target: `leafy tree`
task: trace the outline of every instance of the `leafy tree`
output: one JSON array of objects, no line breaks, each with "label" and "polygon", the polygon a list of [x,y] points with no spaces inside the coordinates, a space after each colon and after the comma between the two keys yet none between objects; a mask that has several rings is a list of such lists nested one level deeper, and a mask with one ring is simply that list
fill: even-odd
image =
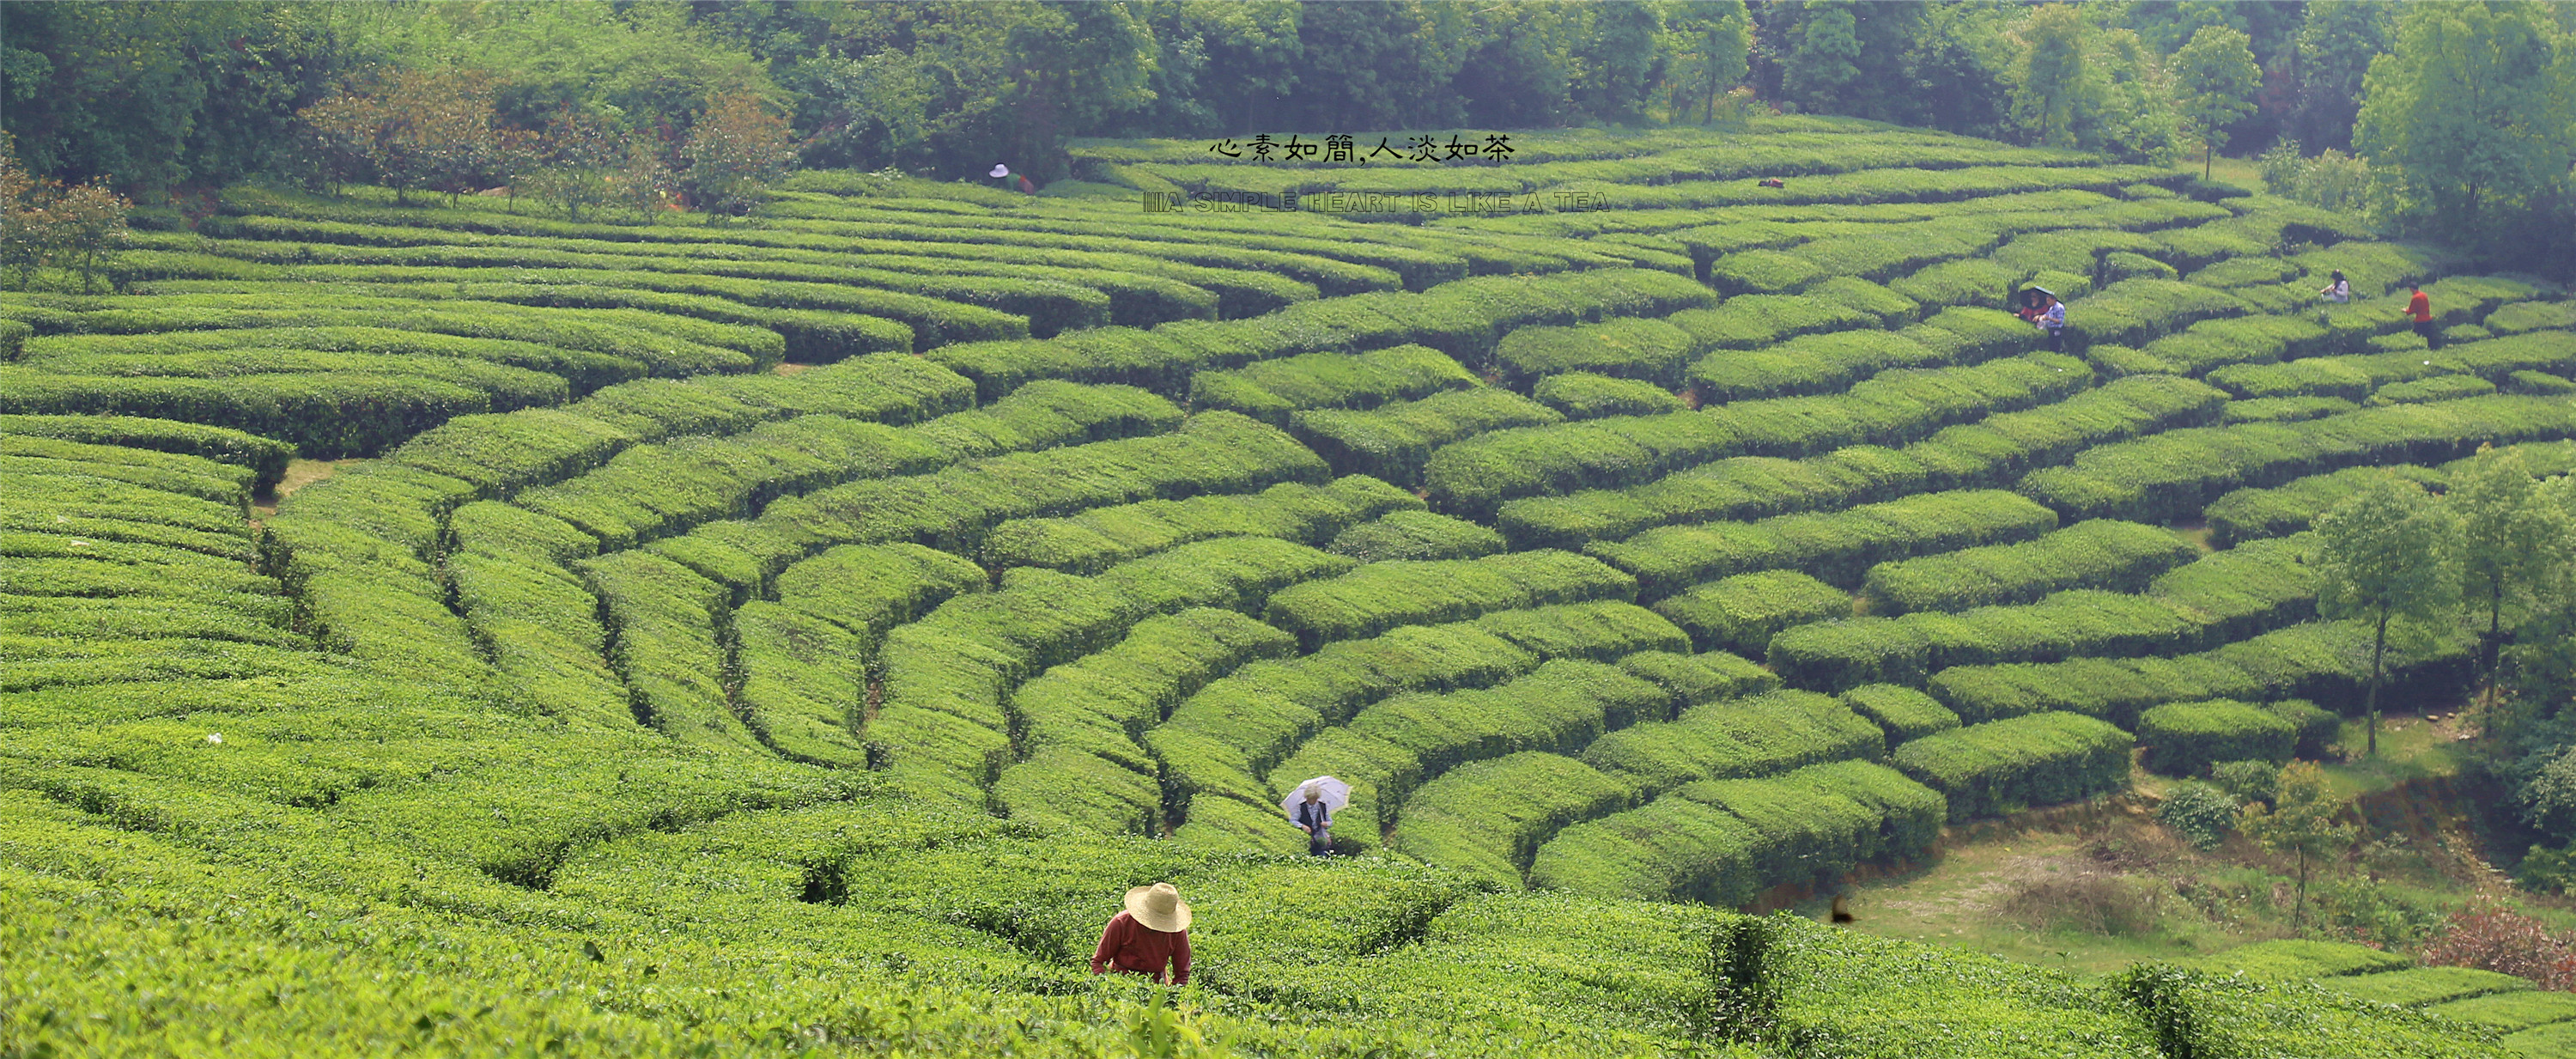
[{"label": "leafy tree", "polygon": [[126,217],[133,205],[98,179],[67,187],[58,181],[36,177],[18,164],[13,136],[0,130],[0,266],[16,270],[21,287],[31,284],[37,269],[49,266],[69,267],[81,273],[84,291],[93,289],[98,272],[127,237]]},{"label": "leafy tree", "polygon": [[2051,4],[2035,9],[2015,32],[2022,50],[2010,72],[2012,117],[2038,144],[2069,149],[2078,145],[2078,117],[2092,106],[2083,37],[2086,30],[2079,12],[2069,4]]},{"label": "leafy tree", "polygon": [[[469,189],[497,158],[498,138],[495,128],[490,76],[477,72],[445,68],[428,70],[388,70],[379,72],[365,90],[336,92],[299,115],[318,133],[333,156],[363,162],[379,181],[395,189],[398,201],[406,201],[409,190],[425,189],[457,195]],[[357,174],[341,173],[343,180]]]},{"label": "leafy tree", "polygon": [[2233,29],[2213,26],[2201,28],[2171,59],[2176,84],[2178,109],[2199,135],[2204,147],[2204,179],[2210,175],[2217,143],[2226,128],[2256,110],[2252,97],[2261,80],[2246,33]]},{"label": "leafy tree", "polygon": [[2001,10],[1991,2],[1974,1],[1925,5],[1922,21],[1901,59],[1911,105],[1904,121],[1969,135],[2001,137],[2009,104],[2006,77],[2015,57]]},{"label": "leafy tree", "polygon": [[2555,46],[2560,33],[2545,12],[2528,5],[2469,2],[2409,5],[2399,26],[2394,50],[2371,61],[2355,134],[2358,152],[2394,181],[2400,215],[2452,231],[2500,236],[2519,226],[2524,209],[2563,190],[2576,152],[2576,52]]},{"label": "leafy tree", "polygon": [[1336,3],[1307,5],[1298,26],[1303,65],[1283,120],[1298,129],[1394,129],[1454,124],[1464,114],[1451,86],[1469,53],[1463,49],[1472,12],[1465,5],[1407,0],[1378,3]]},{"label": "leafy tree", "polygon": [[2532,473],[2518,452],[2484,446],[2452,482],[2446,498],[2461,523],[2460,549],[2463,596],[2484,612],[2487,620],[2481,647],[2482,705],[2492,710],[2506,610],[2540,588],[2551,572],[2576,561],[2568,546],[2576,533],[2565,513],[2540,499]]},{"label": "leafy tree", "polygon": [[2330,618],[2353,618],[2370,622],[2374,635],[2365,703],[2368,716],[2368,753],[2375,754],[2385,650],[2392,620],[2434,621],[2456,603],[2459,581],[2449,553],[2457,532],[2449,513],[2415,484],[2389,475],[2376,481],[2317,518],[2320,611]]},{"label": "leafy tree", "polygon": [[2229,793],[2207,783],[2184,781],[2173,786],[2156,809],[2157,819],[2184,836],[2196,849],[2209,850],[2217,847],[2237,821],[2239,801]]},{"label": "leafy tree", "polygon": [[2296,902],[2293,922],[2303,923],[2311,860],[2332,857],[2351,845],[2359,835],[2357,827],[2336,822],[2349,806],[2349,800],[2335,797],[2327,787],[2322,769],[2312,762],[2292,762],[2282,767],[2274,805],[2251,803],[2241,808],[2237,826],[2247,837],[2273,853],[2292,855],[2297,861]]},{"label": "leafy tree", "polygon": [[1894,76],[1923,18],[1925,4],[1914,0],[1864,3],[1857,0],[1787,0],[1767,6],[1767,29],[1776,40],[1780,98],[1811,112],[1846,114],[1880,120],[1900,120],[1913,110],[1904,77]]},{"label": "leafy tree", "polygon": [[[2503,653],[2508,679],[2517,693],[2515,703],[2521,716],[2508,720],[2501,709],[2490,709],[2486,726],[2491,733],[2512,733],[2532,722],[2559,714],[2576,693],[2576,562],[2560,562],[2543,566],[2531,586],[2527,608],[2515,630],[2514,641]],[[2576,478],[2560,476],[2536,487],[2535,500],[2552,512],[2545,518],[2559,526],[2554,550],[2561,554],[2576,552]]]},{"label": "leafy tree", "polygon": [[1452,83],[1468,121],[1485,125],[1516,126],[1551,124],[1575,115],[1572,97],[1577,64],[1573,56],[1579,39],[1587,32],[1589,6],[1545,3],[1501,3],[1475,8],[1469,19],[1469,39],[1461,42],[1466,54]]},{"label": "leafy tree", "polygon": [[2397,6],[2376,0],[2310,0],[2305,5],[2292,53],[2296,84],[2296,100],[2292,123],[2297,139],[2313,147],[2334,150],[2349,149],[2362,95],[2365,74],[2372,60],[2389,50]]},{"label": "leafy tree", "polygon": [[1671,116],[1678,121],[1697,109],[1701,125],[1714,121],[1717,99],[1749,73],[1750,21],[1742,0],[1674,0],[1664,11],[1665,30],[1659,45],[1667,57],[1665,72]]},{"label": "leafy tree", "polygon": [[695,205],[717,215],[738,215],[755,206],[765,185],[784,176],[796,155],[785,120],[748,93],[719,97],[693,124],[680,154],[686,166],[678,178]]},{"label": "leafy tree", "polygon": [[1574,72],[1570,85],[1572,101],[1578,112],[1606,121],[1625,123],[1640,120],[1648,95],[1661,79],[1662,56],[1655,45],[1663,27],[1661,10],[1642,0],[1607,0],[1580,6],[1589,20],[1570,55]]},{"label": "leafy tree", "polygon": [[2419,951],[2419,961],[2426,966],[2459,966],[2491,971],[2529,979],[2542,990],[2561,991],[2576,990],[2576,936],[2551,931],[2544,922],[2493,903],[2483,902],[2450,915]]}]

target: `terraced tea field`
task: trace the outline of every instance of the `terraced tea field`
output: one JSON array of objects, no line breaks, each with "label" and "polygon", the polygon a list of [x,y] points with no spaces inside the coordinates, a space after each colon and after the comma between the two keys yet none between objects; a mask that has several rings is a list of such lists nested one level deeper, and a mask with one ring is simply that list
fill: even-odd
[{"label": "terraced tea field", "polygon": [[[1303,168],[1213,163],[1200,144],[1126,141],[1077,149],[1096,179],[1035,195],[825,172],[797,175],[758,218],[578,224],[485,198],[427,207],[236,188],[192,231],[142,232],[112,295],[0,292],[0,880],[32,910],[0,950],[97,955],[99,981],[204,974],[181,1015],[45,1033],[154,1035],[214,1018],[372,1047],[397,1029],[470,1050],[545,1022],[585,1049],[906,1045],[933,1051],[1094,1048],[1134,998],[1085,986],[1078,959],[1125,886],[1172,878],[1199,906],[1203,1032],[1233,1048],[1322,1054],[1405,1040],[1476,1054],[1649,1054],[1704,1036],[1735,916],[1707,909],[1927,852],[1947,824],[2120,790],[2141,744],[2152,767],[2305,752],[2360,702],[2369,630],[2318,618],[2308,521],[2382,467],[2436,486],[2480,444],[2523,446],[2542,471],[2576,469],[2576,302],[2368,234],[2348,218],[2162,170],[1838,119],[1770,117],[1742,133],[1527,133],[1509,164]],[[2155,1055],[2147,1016],[2071,979],[1978,956],[1783,924],[1782,1039],[1821,1055]],[[2304,1013],[2277,1040],[2338,1055],[2501,1055],[2459,1025],[2233,984],[2203,1000]],[[1355,788],[1334,840],[1357,859],[1311,862],[1277,806],[1299,780],[1330,773]],[[2391,695],[2444,695],[2466,679],[2472,640],[2406,644]],[[1144,208],[1180,191],[1370,202],[1377,213]],[[2063,353],[2000,306],[2033,283],[2070,302]],[[162,958],[122,950],[155,915],[203,924]],[[2444,332],[2431,349],[2400,318],[2404,283],[2424,280]],[[294,459],[348,461],[247,520]],[[225,971],[173,970],[250,943],[282,954]],[[269,965],[296,965],[332,997],[273,995]],[[2333,268],[2363,297],[2320,307]]]}]

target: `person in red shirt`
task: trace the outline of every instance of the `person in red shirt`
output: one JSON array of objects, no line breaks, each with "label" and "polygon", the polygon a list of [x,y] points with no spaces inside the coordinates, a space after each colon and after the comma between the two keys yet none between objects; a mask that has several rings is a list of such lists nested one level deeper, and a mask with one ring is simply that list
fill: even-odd
[{"label": "person in red shirt", "polygon": [[2432,347],[2437,338],[2433,317],[2429,308],[2429,297],[2421,288],[2420,283],[2410,283],[2411,296],[2406,311],[2413,324],[2413,329],[2426,340],[2428,348]]},{"label": "person in red shirt", "polygon": [[1191,920],[1190,906],[1180,901],[1176,889],[1166,882],[1130,889],[1124,900],[1125,910],[1108,921],[1090,964],[1094,975],[1108,970],[1147,975],[1160,984],[1187,985],[1192,954],[1186,933]]}]

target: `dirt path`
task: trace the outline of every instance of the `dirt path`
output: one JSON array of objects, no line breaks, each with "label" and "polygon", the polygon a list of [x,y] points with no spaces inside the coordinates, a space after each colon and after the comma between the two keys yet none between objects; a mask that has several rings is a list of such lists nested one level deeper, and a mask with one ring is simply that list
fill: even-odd
[{"label": "dirt path", "polygon": [[275,516],[279,502],[301,488],[331,476],[342,468],[367,462],[363,459],[352,458],[331,461],[300,459],[291,460],[277,485],[270,491],[254,496],[251,523],[255,528],[264,524],[265,518]]}]

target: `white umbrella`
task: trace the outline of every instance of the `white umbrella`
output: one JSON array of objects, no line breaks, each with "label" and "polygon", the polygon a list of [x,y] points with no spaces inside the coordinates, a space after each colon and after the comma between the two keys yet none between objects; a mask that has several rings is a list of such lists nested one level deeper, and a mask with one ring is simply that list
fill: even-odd
[{"label": "white umbrella", "polygon": [[1309,787],[1317,788],[1322,802],[1329,812],[1337,812],[1349,804],[1350,789],[1348,784],[1328,775],[1308,780],[1295,786],[1282,801],[1282,807],[1292,820],[1296,817],[1296,806],[1304,801],[1304,791]]}]

